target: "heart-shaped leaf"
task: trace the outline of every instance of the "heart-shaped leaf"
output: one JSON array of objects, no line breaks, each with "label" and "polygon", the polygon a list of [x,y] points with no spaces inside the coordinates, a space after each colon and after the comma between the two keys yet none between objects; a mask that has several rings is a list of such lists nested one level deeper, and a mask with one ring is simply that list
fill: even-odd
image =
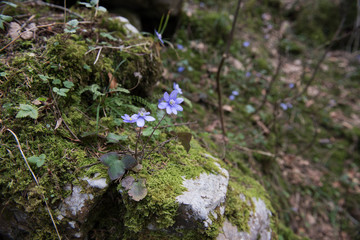
[{"label": "heart-shaped leaf", "polygon": [[135,158],[130,155],[125,155],[121,160],[124,164],[124,166],[126,170],[130,170],[131,169],[137,165],[137,162]]},{"label": "heart-shaped leaf", "polygon": [[118,160],[111,162],[108,171],[108,173],[111,180],[115,180],[120,178],[124,175],[125,171],[125,167],[123,162]]},{"label": "heart-shaped leaf", "polygon": [[145,183],[146,180],[144,179],[139,179],[138,181],[133,183],[131,187],[131,188],[128,193],[131,198],[136,201],[139,201],[143,199],[147,194],[147,189]]},{"label": "heart-shaped leaf", "polygon": [[118,153],[114,152],[110,152],[106,154],[105,154],[100,157],[100,161],[105,165],[109,167],[110,167],[111,164],[116,161],[119,161],[119,157]]},{"label": "heart-shaped leaf", "polygon": [[107,136],[107,139],[109,143],[118,143],[119,141],[123,141],[127,139],[129,137],[125,135],[118,135],[113,133],[109,133]]},{"label": "heart-shaped leaf", "polygon": [[132,176],[128,176],[124,178],[121,182],[122,187],[123,187],[127,190],[129,190],[133,184],[135,180]]},{"label": "heart-shaped leaf", "polygon": [[176,133],[177,137],[178,137],[181,143],[187,152],[189,152],[190,148],[190,143],[192,136],[192,134],[187,132],[178,132],[180,133]]}]

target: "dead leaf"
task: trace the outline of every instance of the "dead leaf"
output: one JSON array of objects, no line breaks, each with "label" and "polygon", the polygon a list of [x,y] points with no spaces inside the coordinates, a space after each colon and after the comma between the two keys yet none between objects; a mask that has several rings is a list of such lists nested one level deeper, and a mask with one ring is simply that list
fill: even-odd
[{"label": "dead leaf", "polygon": [[116,89],[118,85],[116,78],[111,74],[113,73],[108,72],[109,82],[109,89]]},{"label": "dead leaf", "polygon": [[180,132],[175,134],[177,135],[177,136],[183,146],[188,153],[190,149],[190,143],[192,136],[192,134],[187,132]]},{"label": "dead leaf", "polygon": [[132,176],[129,176],[125,177],[123,180],[122,178],[121,185],[121,186],[125,188],[125,190],[129,190],[132,186],[135,180]]},{"label": "dead leaf", "polygon": [[54,129],[55,130],[60,127],[60,126],[62,123],[63,119],[61,118],[59,118],[56,123],[56,125]]},{"label": "dead leaf", "polygon": [[18,23],[14,22],[12,22],[11,21],[10,26],[8,33],[10,36],[12,40],[17,39],[19,37],[20,33],[21,27]]},{"label": "dead leaf", "polygon": [[233,110],[233,108],[229,105],[225,105],[223,106],[223,110],[224,110],[228,112],[232,112]]},{"label": "dead leaf", "polygon": [[24,32],[21,34],[21,38],[25,40],[28,40],[34,37],[35,31],[36,33],[37,28],[35,23],[32,23],[27,26],[29,27],[26,27]]}]

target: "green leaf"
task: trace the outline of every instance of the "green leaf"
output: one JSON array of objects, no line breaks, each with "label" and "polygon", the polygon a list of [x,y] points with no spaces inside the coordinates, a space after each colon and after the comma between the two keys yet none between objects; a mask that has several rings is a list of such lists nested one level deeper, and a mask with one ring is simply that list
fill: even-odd
[{"label": "green leaf", "polygon": [[128,90],[124,88],[118,87],[116,88],[111,90],[111,92],[117,92],[130,93],[129,90]]},{"label": "green leaf", "polygon": [[52,82],[52,84],[56,85],[60,85],[61,84],[61,80],[59,79],[54,79]]},{"label": "green leaf", "polygon": [[128,193],[131,198],[136,201],[139,201],[143,199],[147,194],[147,189],[145,184],[146,180],[144,179],[139,179],[138,181],[132,184],[131,188]]},{"label": "green leaf", "polygon": [[13,18],[11,16],[0,14],[0,19],[4,21],[8,22],[12,21]]},{"label": "green leaf", "polygon": [[250,114],[251,113],[255,112],[255,108],[251,105],[246,105],[246,112]]},{"label": "green leaf", "polygon": [[30,105],[24,104],[20,104],[20,111],[17,113],[16,118],[19,118],[30,117],[34,119],[37,119],[38,117],[38,110],[37,108]]},{"label": "green leaf", "polygon": [[124,166],[126,170],[130,170],[131,169],[137,165],[137,162],[135,158],[130,155],[125,155],[121,160],[124,164]]},{"label": "green leaf", "polygon": [[96,10],[103,12],[107,12],[107,9],[104,7],[100,6],[96,8],[98,9]]},{"label": "green leaf", "polygon": [[49,78],[50,77],[40,74],[37,75],[41,78],[40,79],[47,83]]},{"label": "green leaf", "polygon": [[123,141],[127,139],[129,137],[125,135],[118,135],[113,133],[109,133],[107,136],[107,139],[109,143],[118,143],[119,141]]},{"label": "green leaf", "polygon": [[102,32],[101,34],[100,32],[100,36],[110,39],[109,40],[115,41],[118,40],[111,35],[112,34]]},{"label": "green leaf", "polygon": [[122,187],[126,188],[125,189],[125,190],[129,190],[132,186],[135,181],[134,177],[130,176],[128,176],[124,178],[121,182]]},{"label": "green leaf", "polygon": [[0,77],[5,77],[6,76],[6,72],[0,72]]},{"label": "green leaf", "polygon": [[67,97],[65,96],[67,96],[66,93],[70,90],[66,88],[62,88],[60,89],[56,87],[54,87],[53,90],[54,92],[61,96]]},{"label": "green leaf", "polygon": [[66,81],[62,83],[64,84],[63,85],[67,88],[69,89],[73,87],[74,85],[74,83],[70,81]]},{"label": "green leaf", "polygon": [[100,157],[100,161],[105,165],[109,167],[111,164],[112,163],[116,161],[119,161],[119,157],[118,153],[114,152],[110,152],[106,154],[105,154]]},{"label": "green leaf", "polygon": [[5,1],[1,2],[15,8],[17,7],[17,5],[11,2]]},{"label": "green leaf", "polygon": [[79,4],[84,5],[88,8],[94,7],[92,5],[86,2],[79,2]]},{"label": "green leaf", "polygon": [[190,149],[190,143],[192,136],[192,134],[187,132],[180,132],[175,134],[179,137],[178,138],[183,146],[188,153]]},{"label": "green leaf", "polygon": [[116,161],[111,162],[108,171],[108,173],[111,180],[115,180],[120,178],[124,175],[125,171],[125,167],[123,162],[121,161],[116,160]]},{"label": "green leaf", "polygon": [[41,154],[40,156],[35,156],[35,155],[31,157],[28,158],[28,160],[29,162],[37,165],[37,167],[41,167],[44,164],[46,156],[45,154]]},{"label": "green leaf", "polygon": [[84,63],[83,68],[89,72],[92,72],[92,70],[90,66],[86,64],[85,65]]},{"label": "green leaf", "polygon": [[74,19],[67,22],[67,24],[73,28],[77,26],[79,23],[80,22],[76,19]]},{"label": "green leaf", "polygon": [[193,107],[192,102],[188,99],[182,96],[180,97],[184,99],[184,103],[188,105],[190,108],[191,110]]}]

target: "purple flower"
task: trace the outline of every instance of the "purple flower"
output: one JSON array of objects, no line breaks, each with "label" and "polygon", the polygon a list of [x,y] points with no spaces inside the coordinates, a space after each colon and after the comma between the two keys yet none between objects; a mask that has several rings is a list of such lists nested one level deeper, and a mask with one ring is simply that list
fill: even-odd
[{"label": "purple flower", "polygon": [[180,73],[184,71],[185,69],[185,67],[181,66],[179,67],[178,67],[177,71]]},{"label": "purple flower", "polygon": [[162,44],[163,46],[164,44],[164,43],[162,39],[162,35],[155,30],[155,33],[157,37]]},{"label": "purple flower", "polygon": [[239,95],[239,92],[237,91],[232,91],[232,95],[237,96]]},{"label": "purple flower", "polygon": [[290,90],[291,89],[295,86],[294,83],[290,83],[289,86]]},{"label": "purple flower", "polygon": [[125,116],[120,116],[122,117],[124,122],[127,123],[133,123],[137,121],[138,117],[138,116],[137,114],[133,114],[131,117],[127,114],[123,115]]},{"label": "purple flower", "polygon": [[180,44],[177,44],[177,49],[182,50],[184,49],[184,46]]},{"label": "purple flower", "polygon": [[182,90],[179,86],[179,84],[175,83],[173,83],[173,89],[177,91],[179,95],[180,94],[184,94],[182,92]]},{"label": "purple flower", "polygon": [[280,106],[283,110],[287,110],[288,107],[286,103],[280,103]]},{"label": "purple flower", "polygon": [[243,44],[244,47],[249,47],[250,43],[247,41],[246,40]]},{"label": "purple flower", "polygon": [[177,98],[178,91],[177,90],[173,90],[170,95],[166,92],[164,94],[163,99],[164,101],[159,103],[158,106],[159,109],[166,109],[167,114],[174,114],[176,115],[178,111],[183,111],[183,108],[178,104],[181,104],[184,100],[181,98]]},{"label": "purple flower", "polygon": [[235,98],[235,96],[234,95],[230,95],[229,98],[232,102]]},{"label": "purple flower", "polygon": [[246,72],[245,77],[247,77],[247,78],[251,76],[251,72]]},{"label": "purple flower", "polygon": [[150,114],[150,112],[146,112],[145,109],[141,108],[137,115],[137,117],[136,122],[138,127],[143,127],[145,125],[145,121],[155,121],[155,118],[151,116],[146,116]]}]

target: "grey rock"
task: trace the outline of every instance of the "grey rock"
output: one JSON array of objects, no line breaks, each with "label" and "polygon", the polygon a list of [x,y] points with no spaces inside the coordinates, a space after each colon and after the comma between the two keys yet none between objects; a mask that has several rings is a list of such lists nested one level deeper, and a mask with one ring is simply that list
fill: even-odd
[{"label": "grey rock", "polygon": [[210,174],[202,173],[197,179],[184,179],[183,186],[187,188],[186,192],[176,198],[176,200],[179,204],[179,215],[177,219],[177,224],[185,228],[192,228],[197,227],[199,222],[207,229],[212,223],[210,216],[211,213],[214,218],[218,217],[217,209],[220,209],[220,214],[224,214],[224,206],[229,178],[228,171],[219,166],[221,173],[217,174]]},{"label": "grey rock", "polygon": [[[253,197],[252,200],[255,206],[255,212],[250,213],[250,218],[248,222],[249,227],[251,232],[239,232],[236,226],[232,225],[226,218],[223,224],[222,231],[223,232],[218,235],[217,240],[270,240],[271,236],[270,219],[272,214],[267,208],[263,200]],[[244,201],[245,199],[243,195],[238,196]]]}]

